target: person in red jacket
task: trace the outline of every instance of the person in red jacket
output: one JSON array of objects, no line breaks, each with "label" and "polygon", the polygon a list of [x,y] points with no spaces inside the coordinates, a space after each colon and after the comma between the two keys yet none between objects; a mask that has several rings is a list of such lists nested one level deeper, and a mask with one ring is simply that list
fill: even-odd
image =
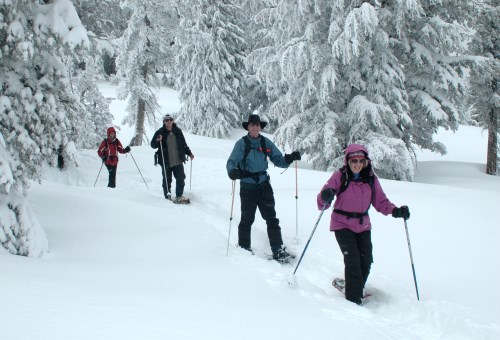
[{"label": "person in red jacket", "polygon": [[99,157],[100,157],[106,166],[109,172],[108,187],[112,188],[116,188],[116,175],[118,160],[118,153],[124,154],[131,151],[130,147],[123,148],[122,144],[116,137],[116,130],[112,127],[107,128],[107,138],[103,140],[99,147],[97,152]]}]

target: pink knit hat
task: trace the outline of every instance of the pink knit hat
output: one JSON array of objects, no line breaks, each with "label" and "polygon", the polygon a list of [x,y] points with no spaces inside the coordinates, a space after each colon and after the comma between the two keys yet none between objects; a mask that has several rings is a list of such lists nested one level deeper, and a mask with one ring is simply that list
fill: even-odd
[{"label": "pink knit hat", "polygon": [[357,151],[355,152],[349,153],[347,157],[347,159],[356,158],[363,159],[361,158],[366,158],[366,154],[362,151]]}]

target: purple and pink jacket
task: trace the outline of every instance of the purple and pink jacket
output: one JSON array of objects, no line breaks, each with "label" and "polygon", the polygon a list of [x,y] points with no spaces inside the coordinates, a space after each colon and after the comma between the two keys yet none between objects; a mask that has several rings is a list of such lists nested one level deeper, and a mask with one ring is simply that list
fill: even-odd
[{"label": "purple and pink jacket", "polygon": [[[371,204],[379,212],[385,215],[389,215],[396,206],[388,199],[383,191],[377,176],[370,170],[370,175],[373,175],[373,182],[371,187],[369,183],[351,180],[346,190],[336,197],[334,204],[334,209],[342,210],[346,212],[361,213],[368,211]],[[332,211],[330,226],[331,231],[343,229],[349,229],[356,233],[360,233],[366,231],[371,230],[371,224],[369,214],[362,219],[349,217]],[[323,187],[317,197],[318,210],[322,210],[325,203],[321,198],[321,192],[327,188],[331,188],[337,193],[341,186],[341,180],[342,172],[339,170],[334,173]],[[366,158],[369,159],[367,151],[365,147],[359,144],[350,144],[345,151],[344,164],[346,169],[348,169],[347,155],[353,152],[362,151],[366,154]],[[329,208],[330,204],[327,204],[325,209]]]}]

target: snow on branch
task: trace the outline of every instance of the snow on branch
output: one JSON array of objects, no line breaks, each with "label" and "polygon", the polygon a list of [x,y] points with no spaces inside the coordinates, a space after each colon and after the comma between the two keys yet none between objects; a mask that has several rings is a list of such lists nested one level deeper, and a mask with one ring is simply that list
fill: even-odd
[{"label": "snow on branch", "polygon": [[450,23],[443,20],[438,16],[434,16],[421,28],[420,32],[422,40],[426,45],[435,46],[440,46],[441,52],[447,52],[466,51],[469,40],[473,34],[472,30],[456,22]]},{"label": "snow on branch", "polygon": [[34,30],[36,34],[44,36],[52,34],[59,38],[72,49],[81,45],[89,47],[90,43],[88,37],[86,29],[82,25],[78,15],[72,3],[68,0],[55,0],[53,3],[45,5],[38,5],[33,11]]},{"label": "snow on branch", "polygon": [[[15,182],[13,171],[15,168],[14,164],[11,160],[11,157],[5,147],[5,140],[0,133],[0,195],[4,194],[8,194],[14,186]],[[2,105],[3,99],[9,99],[3,96],[0,99],[0,105]],[[0,111],[3,114],[2,106],[0,106]]]},{"label": "snow on branch", "polygon": [[428,117],[433,119],[435,122],[446,121],[448,120],[448,115],[443,109],[440,102],[433,98],[431,95],[424,91],[418,90],[414,90],[409,93],[410,97],[412,97],[415,102],[425,109],[428,114]]},{"label": "snow on branch", "polygon": [[321,104],[326,104],[331,102],[336,84],[337,80],[337,71],[333,65],[328,65],[321,74],[320,86],[319,91],[319,99]]},{"label": "snow on branch", "polygon": [[308,46],[305,42],[298,39],[292,39],[290,43],[286,44],[283,50],[281,59],[280,60],[280,65],[282,72],[282,74],[285,79],[294,80],[302,76],[303,73],[310,68],[311,63]]},{"label": "snow on branch", "polygon": [[[374,34],[378,26],[378,19],[376,10],[369,3],[363,3],[360,7],[352,10],[347,16],[344,23],[342,31],[338,37],[336,37],[332,44],[332,51],[335,56],[341,58],[344,64],[349,64],[353,58],[359,56],[361,46],[365,43],[366,38]],[[337,31],[331,28],[331,32]]]},{"label": "snow on branch", "polygon": [[346,114],[347,119],[346,120],[348,126],[350,127],[348,140],[352,142],[364,135],[370,131],[376,131],[385,135],[393,135],[387,126],[383,116],[392,117],[392,111],[389,106],[374,103],[366,98],[365,96],[359,95],[354,97],[348,106]]},{"label": "snow on branch", "polygon": [[405,144],[401,139],[388,137],[382,134],[373,132],[368,132],[363,139],[355,141],[365,145],[369,151],[373,167],[378,176],[382,178],[390,178],[409,181],[413,180],[414,174],[414,165],[416,161]]}]

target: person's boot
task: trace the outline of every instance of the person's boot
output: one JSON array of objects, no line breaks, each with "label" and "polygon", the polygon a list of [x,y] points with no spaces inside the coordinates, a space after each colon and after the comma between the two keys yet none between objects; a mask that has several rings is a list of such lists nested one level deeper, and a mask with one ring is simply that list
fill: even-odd
[{"label": "person's boot", "polygon": [[291,258],[291,256],[287,251],[286,253],[286,248],[279,247],[281,248],[274,249],[272,250],[273,254],[273,259],[281,263],[288,263]]},{"label": "person's boot", "polygon": [[181,195],[182,196],[177,196],[174,201],[174,203],[181,204],[189,204],[190,202],[189,198],[187,198]]}]

